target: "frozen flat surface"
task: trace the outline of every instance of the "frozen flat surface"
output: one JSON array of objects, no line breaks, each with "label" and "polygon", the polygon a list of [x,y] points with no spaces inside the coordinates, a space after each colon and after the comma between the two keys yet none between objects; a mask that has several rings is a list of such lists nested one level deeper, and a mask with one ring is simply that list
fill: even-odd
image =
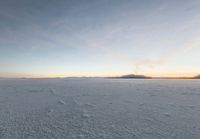
[{"label": "frozen flat surface", "polygon": [[76,79],[0,79],[0,138],[5,139],[200,139],[200,80],[146,80],[96,79],[78,78]]}]

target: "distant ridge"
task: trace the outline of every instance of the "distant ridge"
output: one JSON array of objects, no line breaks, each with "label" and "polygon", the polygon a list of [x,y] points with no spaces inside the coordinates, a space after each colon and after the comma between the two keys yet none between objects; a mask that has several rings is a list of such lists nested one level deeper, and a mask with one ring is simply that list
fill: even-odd
[{"label": "distant ridge", "polygon": [[193,78],[197,79],[200,79],[200,75],[198,75]]},{"label": "distant ridge", "polygon": [[110,78],[123,79],[151,79],[151,77],[149,77],[142,75],[128,74],[129,75],[125,75],[118,77],[112,77]]},{"label": "distant ridge", "polygon": [[108,78],[115,79],[200,79],[200,75],[199,75],[192,77],[161,77],[163,76],[159,77],[151,77],[143,75],[129,74],[127,75],[125,75],[117,77],[110,77]]}]

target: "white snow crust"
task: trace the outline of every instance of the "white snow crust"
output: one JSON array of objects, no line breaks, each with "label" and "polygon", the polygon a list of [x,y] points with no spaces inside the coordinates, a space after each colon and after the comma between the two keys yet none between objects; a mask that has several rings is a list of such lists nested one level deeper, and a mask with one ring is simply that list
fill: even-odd
[{"label": "white snow crust", "polygon": [[3,139],[200,139],[200,80],[145,80],[141,79],[139,80],[88,78],[64,78],[62,79],[0,79],[0,138]]}]

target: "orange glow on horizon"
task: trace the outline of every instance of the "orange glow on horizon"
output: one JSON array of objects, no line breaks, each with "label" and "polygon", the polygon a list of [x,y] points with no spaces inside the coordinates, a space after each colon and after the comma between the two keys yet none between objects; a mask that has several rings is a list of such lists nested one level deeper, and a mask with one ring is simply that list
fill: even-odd
[{"label": "orange glow on horizon", "polygon": [[[94,72],[75,73],[57,73],[39,74],[32,74],[14,73],[0,73],[0,77],[17,78],[45,78],[66,77],[112,77],[125,75],[129,74],[133,74],[135,73],[131,73],[115,72],[117,71],[113,72],[109,71],[111,72],[101,72],[101,74]],[[192,73],[177,72],[159,73],[154,72],[150,73],[138,73],[138,75],[143,75],[151,77],[170,77],[168,78],[175,77],[193,77],[197,75],[198,75],[198,73],[190,72]]]},{"label": "orange glow on horizon", "polygon": [[186,73],[182,72],[184,73],[178,72],[169,72],[167,73],[150,73],[144,74],[144,75],[152,77],[193,77],[197,75],[199,74],[197,73],[192,72],[190,73]]}]

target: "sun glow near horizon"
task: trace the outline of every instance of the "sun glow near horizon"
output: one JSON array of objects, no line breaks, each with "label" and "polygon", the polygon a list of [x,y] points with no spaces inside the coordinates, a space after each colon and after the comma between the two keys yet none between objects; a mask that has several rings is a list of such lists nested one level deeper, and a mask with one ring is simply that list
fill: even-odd
[{"label": "sun glow near horizon", "polygon": [[0,74],[0,77],[7,78],[55,78],[72,77],[119,77],[125,75],[132,74],[139,75],[143,75],[149,77],[157,78],[158,77],[163,77],[172,78],[183,77],[187,78],[194,77],[200,74],[196,73],[198,72],[194,73],[180,73],[176,72],[172,73],[154,73],[156,72],[148,73],[137,73],[139,74],[131,73],[119,73],[115,72],[109,73],[102,72],[100,73],[57,73],[37,74],[33,74],[15,73],[8,73]]}]

